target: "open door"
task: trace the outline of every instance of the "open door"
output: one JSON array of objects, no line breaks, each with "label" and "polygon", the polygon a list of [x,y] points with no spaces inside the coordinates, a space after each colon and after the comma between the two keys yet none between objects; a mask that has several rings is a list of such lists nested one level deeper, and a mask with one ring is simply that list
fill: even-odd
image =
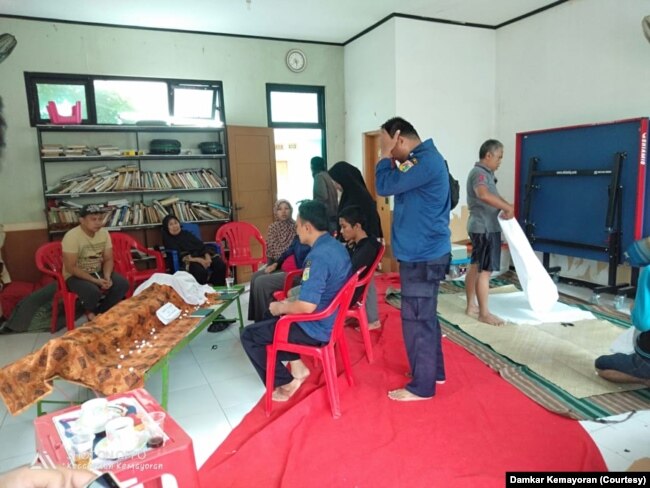
[{"label": "open door", "polygon": [[[276,199],[277,190],[275,161],[275,147],[273,133],[273,129],[261,127],[227,126],[227,135],[230,171],[230,183],[233,206],[233,219],[237,221],[244,221],[252,224],[259,229],[264,237],[267,233],[268,227],[273,220],[273,205]],[[250,268],[237,269],[237,282],[242,283],[250,280],[251,272]],[[261,255],[261,247],[256,243],[252,246],[254,255]]]},{"label": "open door", "polygon": [[381,263],[381,269],[387,272],[394,271],[398,271],[398,265],[392,253],[391,238],[392,212],[390,206],[390,197],[381,197],[376,194],[375,168],[380,156],[380,146],[379,131],[371,131],[363,134],[363,152],[364,156],[363,175],[369,191],[376,201],[382,229],[385,241],[386,250]]}]

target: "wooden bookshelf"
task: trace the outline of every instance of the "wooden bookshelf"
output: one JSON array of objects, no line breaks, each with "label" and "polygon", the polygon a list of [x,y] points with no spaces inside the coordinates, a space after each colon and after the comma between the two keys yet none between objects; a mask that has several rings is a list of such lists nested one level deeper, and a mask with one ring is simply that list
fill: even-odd
[{"label": "wooden bookshelf", "polygon": [[[230,180],[225,131],[224,127],[55,125],[36,125],[43,189],[43,196],[50,235],[62,234],[77,224],[79,208],[88,203],[102,205],[111,216],[106,223],[107,230],[139,230],[159,227],[164,213],[176,215],[182,222],[189,221],[201,224],[219,225],[231,219],[231,192],[228,184]],[[174,139],[181,143],[180,154],[150,154],[150,143],[155,139]],[[203,142],[218,142],[224,151],[217,154],[202,154],[198,146]],[[125,222],[117,224],[113,218],[117,209],[109,203],[117,200],[132,213],[125,213]],[[151,209],[158,205],[154,219]],[[166,207],[159,202],[171,201]],[[219,208],[209,210],[209,204]]]}]

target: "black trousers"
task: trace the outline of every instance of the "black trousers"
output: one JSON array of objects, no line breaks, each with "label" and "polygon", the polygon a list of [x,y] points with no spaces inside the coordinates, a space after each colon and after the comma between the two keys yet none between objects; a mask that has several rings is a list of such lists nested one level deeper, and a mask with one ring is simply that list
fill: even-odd
[{"label": "black trousers", "polygon": [[[111,275],[112,287],[104,292],[97,285],[86,280],[74,277],[67,278],[66,283],[69,291],[77,294],[86,312],[101,313],[106,311],[123,299],[129,287],[128,280],[114,271]],[[103,293],[104,299],[99,303]]]},{"label": "black trousers", "polygon": [[[274,317],[267,320],[264,320],[245,327],[241,335],[241,339],[242,345],[251,362],[255,368],[263,383],[266,381],[266,371],[267,353],[266,346],[272,343],[276,324],[280,317]],[[298,354],[282,351],[278,351],[276,361],[274,387],[278,387],[289,383],[294,379],[287,367],[281,362],[296,360],[300,358]],[[298,325],[292,324],[289,331],[289,342],[299,344],[318,346],[325,344],[313,338],[306,333]]]},{"label": "black trousers", "polygon": [[225,286],[226,264],[219,256],[213,256],[210,267],[206,268],[202,265],[193,261],[189,265],[188,272],[196,279],[199,284],[209,284],[219,286]]}]

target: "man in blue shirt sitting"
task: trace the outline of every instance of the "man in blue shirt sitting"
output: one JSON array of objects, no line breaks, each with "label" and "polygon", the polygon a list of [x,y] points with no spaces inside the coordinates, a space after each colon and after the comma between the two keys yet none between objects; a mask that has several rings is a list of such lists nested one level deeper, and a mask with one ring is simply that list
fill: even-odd
[{"label": "man in blue shirt sitting", "polygon": [[[299,206],[296,228],[300,242],[312,247],[305,260],[299,296],[295,301],[272,302],[268,309],[274,317],[248,326],[242,331],[241,340],[244,350],[264,383],[266,376],[267,345],[272,343],[276,324],[280,315],[309,313],[321,311],[327,307],[349,278],[352,271],[350,259],[345,248],[328,233],[328,219],[326,209],[322,203],[314,201],[305,201]],[[298,389],[310,373],[298,354],[278,351],[274,384],[273,401],[287,401]],[[289,341],[294,343],[319,346],[329,342],[334,320],[334,316],[314,322],[298,322],[290,328]],[[290,361],[291,371],[280,361]]]}]

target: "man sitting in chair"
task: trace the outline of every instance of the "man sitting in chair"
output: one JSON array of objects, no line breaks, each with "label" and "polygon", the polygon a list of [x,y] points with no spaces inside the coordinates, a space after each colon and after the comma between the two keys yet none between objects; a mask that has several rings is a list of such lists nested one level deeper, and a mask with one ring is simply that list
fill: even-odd
[{"label": "man sitting in chair", "polygon": [[[103,209],[96,205],[86,205],[79,211],[79,225],[66,233],[62,241],[63,261],[63,273],[69,291],[77,294],[84,308],[88,319],[93,320],[97,312],[104,312],[123,299],[129,287],[128,281],[121,275],[113,271],[114,267],[111,238],[107,230],[103,228]],[[99,303],[103,293],[104,297],[100,306]]]},{"label": "man sitting in chair", "polygon": [[[276,324],[280,315],[318,312],[326,308],[347,281],[351,274],[351,263],[346,249],[328,233],[328,220],[326,208],[322,203],[309,200],[299,206],[296,224],[297,233],[301,242],[312,248],[306,258],[302,276],[300,293],[297,300],[291,301],[272,302],[269,307],[272,318],[248,326],[242,331],[241,340],[244,350],[264,383],[266,376],[267,345],[272,343]],[[299,388],[311,372],[296,354],[279,350],[275,372],[273,401],[287,401]],[[315,346],[320,346],[329,342],[335,316],[331,316],[320,321],[295,323],[290,329],[289,336],[290,342]],[[281,361],[290,361],[291,370],[284,366]]]}]

